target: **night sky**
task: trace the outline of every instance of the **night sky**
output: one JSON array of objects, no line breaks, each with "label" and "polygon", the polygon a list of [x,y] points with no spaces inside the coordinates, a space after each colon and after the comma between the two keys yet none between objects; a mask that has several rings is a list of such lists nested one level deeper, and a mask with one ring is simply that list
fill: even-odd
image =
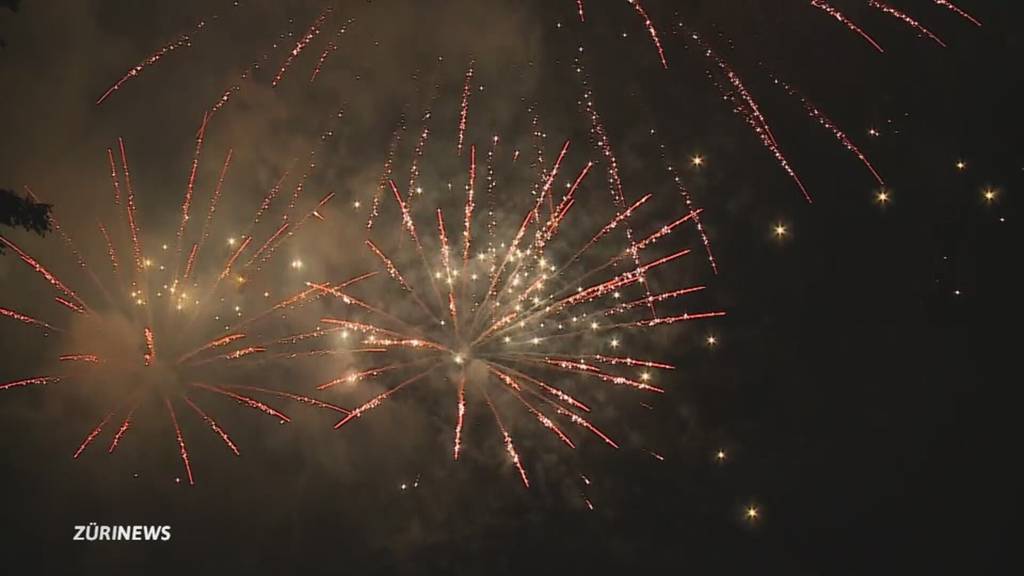
[{"label": "night sky", "polygon": [[[583,23],[572,0],[516,2],[382,0],[337,2],[321,30],[272,87],[273,76],[327,2],[23,2],[15,11],[0,7],[0,79],[0,186],[23,193],[27,186],[46,203],[96,267],[110,274],[96,220],[112,223],[110,169],[105,151],[124,137],[148,256],[174,240],[202,116],[234,84],[242,88],[210,118],[197,171],[195,213],[203,217],[228,148],[234,155],[215,236],[218,253],[286,169],[285,199],[313,158],[301,209],[336,191],[312,232],[286,245],[261,282],[229,290],[229,299],[289,294],[306,278],[351,278],[380,264],[362,254],[363,228],[398,127],[394,180],[407,184],[417,135],[430,125],[420,180],[431,191],[465,183],[466,159],[455,154],[464,77],[473,60],[465,141],[483,155],[492,134],[501,134],[507,184],[497,188],[497,226],[514,230],[539,131],[548,167],[567,138],[573,145],[557,187],[593,160],[570,236],[612,214],[604,157],[581,101],[585,76],[618,162],[627,202],[651,192],[677,215],[686,211],[665,162],[675,166],[701,213],[719,271],[714,274],[695,227],[672,241],[694,250],[659,286],[707,285],[694,310],[726,310],[726,316],[623,335],[625,352],[674,363],[662,396],[611,388],[590,394],[594,421],[623,440],[618,451],[573,428],[576,451],[563,446],[527,416],[507,414],[531,484],[525,489],[481,403],[470,405],[465,458],[452,462],[453,394],[449,385],[404,392],[338,431],[332,413],[287,402],[288,426],[219,398],[209,407],[243,452],[237,459],[195,414],[178,407],[196,483],[184,484],[173,428],[159,409],[143,413],[116,453],[106,454],[112,428],[78,460],[70,456],[130,382],[65,382],[0,391],[0,502],[5,515],[4,562],[40,573],[419,573],[1004,574],[1012,572],[1011,535],[1019,506],[1011,322],[1018,286],[1012,246],[1019,243],[1015,193],[1022,187],[1020,22],[1011,2],[960,1],[981,27],[928,0],[892,0],[947,43],[945,48],[861,1],[832,2],[885,48],[883,55],[835,19],[800,0],[644,1],[669,63],[664,69],[641,16],[626,1],[586,0]],[[318,395],[315,386],[345,367],[330,359],[300,364],[240,362],[211,376],[312,395],[351,408],[372,397],[386,381],[351,396]],[[58,337],[0,317],[0,383],[43,374],[64,349]],[[75,314],[52,301],[57,292],[8,250],[0,258],[0,305],[65,326]],[[695,31],[734,68],[768,120],[779,146],[814,200],[810,203],[719,88],[730,89],[686,31]],[[77,287],[89,282],[60,237],[4,228],[1,232]],[[171,525],[170,542],[74,542],[73,526],[91,523]],[[772,79],[782,78],[836,122],[885,178],[886,187]],[[95,100],[130,68],[184,32],[194,36],[97,105]],[[320,316],[339,316],[339,308],[317,302],[316,309],[282,319],[277,334],[312,329]],[[69,331],[76,345],[119,346],[116,330],[100,335]],[[665,214],[648,212],[630,221],[646,231],[662,224]],[[443,200],[456,237],[462,200]],[[337,42],[314,83],[308,79],[328,41]]]}]

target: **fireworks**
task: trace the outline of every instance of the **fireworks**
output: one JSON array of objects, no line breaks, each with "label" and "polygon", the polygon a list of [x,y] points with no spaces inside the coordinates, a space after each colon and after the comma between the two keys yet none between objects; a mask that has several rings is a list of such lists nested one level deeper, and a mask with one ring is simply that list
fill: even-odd
[{"label": "fireworks", "polygon": [[[507,217],[495,225],[491,213],[478,210],[476,145],[469,146],[461,206],[449,207],[450,195],[402,191],[392,178],[387,180],[391,201],[382,203],[376,217],[380,224],[390,219],[396,224],[372,227],[364,246],[381,271],[376,280],[348,290],[321,289],[348,303],[345,316],[323,317],[321,326],[359,336],[348,343],[354,349],[377,348],[370,364],[354,366],[318,388],[367,398],[363,387],[379,380],[381,387],[336,423],[338,429],[376,410],[410,387],[427,388],[451,400],[451,455],[458,461],[467,444],[465,421],[479,409],[488,414],[522,483],[529,486],[526,461],[516,444],[512,424],[525,416],[570,449],[578,445],[564,426],[575,426],[613,448],[619,444],[585,415],[592,409],[581,397],[594,395],[593,385],[607,385],[649,394],[663,393],[665,388],[651,382],[653,372],[672,373],[674,365],[617,351],[622,341],[661,326],[720,316],[724,311],[688,311],[685,298],[704,290],[705,286],[661,287],[679,277],[678,265],[690,250],[678,248],[678,229],[695,222],[699,211],[684,212],[641,233],[629,220],[653,203],[651,194],[631,203],[582,201],[593,162],[583,162],[567,177],[571,145],[567,140],[554,161],[523,191],[501,190],[490,179],[485,190],[487,205],[498,204]],[[606,207],[607,217],[597,221],[582,212],[599,213]],[[449,224],[455,213],[461,218],[460,227]],[[489,178],[497,161],[488,156]],[[461,116],[456,134],[466,132]],[[422,146],[418,146],[412,161],[420,160]],[[516,203],[522,209],[516,216],[509,212]],[[661,292],[650,288],[657,278]]]},{"label": "fireworks", "polygon": [[[318,254],[274,260],[297,234],[320,221],[336,193],[325,190],[314,204],[303,194],[317,182],[311,174],[331,157],[314,149],[300,165],[298,158],[268,181],[250,224],[237,230],[217,231],[216,214],[237,153],[227,148],[214,183],[204,188],[198,180],[215,117],[241,89],[242,80],[277,86],[310,62],[309,81],[300,88],[319,89],[341,55],[333,56],[356,18],[339,19],[334,4],[325,2],[306,18],[306,29],[285,45],[264,79],[253,73],[272,58],[267,47],[203,113],[191,150],[173,241],[163,244],[142,231],[125,141],[106,149],[115,218],[100,218],[88,233],[101,247],[102,270],[87,265],[87,256],[55,220],[52,225],[92,286],[80,290],[5,236],[0,242],[50,286],[55,313],[0,308],[4,322],[55,337],[60,349],[47,373],[22,376],[0,386],[9,390],[80,381],[110,384],[110,404],[74,453],[76,459],[106,433],[112,433],[108,450],[112,453],[153,406],[168,420],[188,483],[195,481],[186,441],[195,423],[211,430],[234,456],[241,451],[206,403],[227,400],[285,423],[291,418],[261,399],[296,402],[335,413],[339,429],[418,388],[436,392],[451,422],[450,453],[458,461],[475,442],[467,422],[478,415],[489,420],[518,478],[529,487],[529,450],[517,442],[531,428],[572,449],[581,443],[575,431],[616,449],[621,443],[594,422],[608,387],[634,396],[667,392],[676,365],[639,351],[667,327],[724,315],[699,303],[706,286],[688,279],[689,229],[714,273],[719,270],[701,208],[676,165],[707,171],[719,162],[697,153],[679,161],[652,132],[672,193],[631,195],[584,63],[583,39],[571,58],[552,57],[552,62],[571,62],[575,75],[562,88],[576,99],[592,147],[565,140],[553,155],[534,103],[517,129],[531,137],[506,149],[503,138],[492,132],[483,140],[472,128],[487,113],[473,86],[493,72],[481,56],[459,60],[454,125],[438,126],[433,107],[444,101],[436,84],[411,138],[406,139],[408,107],[391,131],[382,172],[369,196],[345,198],[360,218],[358,248],[377,270],[360,276],[335,269],[331,282],[307,280],[292,294],[269,269],[296,276],[311,270]],[[643,44],[659,74],[676,74],[674,49],[693,45],[712,82],[807,200],[811,198],[754,92],[714,38],[635,0],[626,0],[629,26],[643,25]],[[269,386],[239,385],[220,378],[222,369],[247,363],[340,358],[347,362],[331,380],[307,383],[310,394],[343,395],[353,408]],[[857,144],[817,105],[769,71],[770,79],[866,168],[881,187],[877,203],[890,202],[884,179]],[[202,19],[120,76],[94,103],[105,106],[130,81],[210,32],[217,15]],[[283,335],[280,318],[315,300],[344,304],[344,312],[322,317],[315,329]],[[832,18],[880,53],[884,49],[862,25],[825,0],[810,0],[809,7]],[[878,0],[866,4],[943,47],[946,43],[909,14]],[[261,304],[223,296],[252,282],[260,283]],[[432,164],[459,163],[458,185],[437,180]],[[565,4],[583,31],[593,22],[583,0]],[[444,158],[430,158],[426,150],[435,133],[445,134]],[[951,2],[934,0],[934,4],[977,26],[981,22]],[[210,191],[202,226],[191,225],[201,193]],[[780,221],[770,229],[777,241],[789,239],[788,226]],[[408,140],[408,179],[396,176]],[[327,334],[339,334],[341,345],[321,346]],[[717,346],[717,336],[706,336],[707,347]],[[97,349],[68,348],[83,341]],[[283,297],[268,304],[271,291]]]},{"label": "fireworks", "polygon": [[[288,339],[244,345],[252,336],[264,332],[270,312],[296,309],[320,296],[321,291],[304,290],[246,319],[237,303],[234,308],[238,320],[235,326],[222,326],[218,315],[205,322],[222,292],[222,281],[235,271],[257,277],[262,269],[251,264],[235,268],[239,258],[253,246],[254,233],[251,229],[237,246],[231,246],[226,261],[200,251],[213,231],[214,217],[233,152],[229,150],[211,198],[206,220],[184,262],[181,246],[188,234],[189,206],[193,200],[199,152],[207,122],[204,118],[186,188],[176,252],[163,245],[164,256],[174,254],[174,266],[154,265],[154,259],[145,256],[142,233],[135,215],[135,198],[128,170],[124,142],[119,140],[120,174],[112,151],[108,149],[114,193],[112,207],[124,217],[123,226],[98,224],[111,272],[105,281],[90,266],[69,235],[55,224],[80,266],[97,285],[99,297],[94,304],[86,304],[85,291],[74,290],[46,265],[8,238],[0,236],[0,241],[56,291],[55,301],[70,311],[60,315],[64,321],[39,319],[6,307],[0,308],[0,315],[58,338],[57,347],[82,346],[83,341],[94,349],[74,350],[60,354],[50,368],[51,374],[23,378],[0,384],[2,390],[69,382],[83,383],[97,396],[108,397],[114,405],[79,445],[72,456],[79,458],[116,417],[122,420],[112,437],[108,452],[114,452],[150,403],[164,412],[172,424],[180,458],[190,485],[195,481],[185,437],[186,413],[191,412],[223,441],[232,454],[240,454],[239,448],[203,404],[219,396],[288,423],[288,416],[255,397],[268,396],[347,414],[348,410],[307,396],[269,388],[212,383],[216,366],[272,351],[279,354]],[[129,245],[137,265],[125,277],[117,263],[118,239]],[[286,241],[279,228],[262,246],[266,253]],[[327,202],[323,200],[295,225],[296,229]],[[123,176],[128,200],[122,202],[120,183]],[[351,284],[323,283],[325,289]],[[260,263],[265,264],[271,259],[268,253]],[[270,204],[261,204],[260,211],[266,211]],[[179,266],[184,265],[184,275],[178,275]],[[205,291],[199,300],[193,294]]]}]

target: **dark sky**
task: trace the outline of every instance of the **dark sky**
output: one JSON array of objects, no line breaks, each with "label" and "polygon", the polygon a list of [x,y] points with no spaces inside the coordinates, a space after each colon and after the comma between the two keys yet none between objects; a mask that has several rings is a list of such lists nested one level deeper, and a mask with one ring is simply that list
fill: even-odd
[{"label": "dark sky", "polygon": [[[244,453],[236,460],[198,420],[186,427],[197,484],[183,486],[173,433],[161,419],[110,457],[99,448],[76,462],[69,455],[104,412],[97,392],[68,384],[2,392],[0,399],[0,501],[6,517],[5,562],[41,572],[250,573],[613,573],[668,570],[698,574],[1007,574],[1018,498],[1014,476],[1016,406],[1010,398],[1011,308],[1018,289],[1011,248],[1017,242],[1016,191],[1021,188],[1020,38],[1011,2],[958,2],[985,24],[980,29],[927,0],[892,1],[947,41],[945,49],[858,1],[835,1],[887,49],[881,55],[836,21],[798,0],[645,1],[670,63],[664,70],[641,20],[626,2],[587,0],[583,25],[571,0],[516,2],[378,0],[337,4],[332,19],[276,89],[269,87],[273,72],[325,3],[317,2],[63,2],[26,1],[14,12],[0,8],[0,127],[0,186],[20,191],[25,184],[54,206],[61,223],[103,255],[94,227],[111,195],[105,149],[125,137],[143,225],[152,237],[173,238],[200,119],[249,64],[267,54],[264,66],[211,124],[197,176],[208,195],[229,146],[236,152],[231,193],[217,216],[237,228],[288,165],[300,172],[316,149],[308,196],[339,192],[315,238],[299,240],[286,256],[304,259],[309,274],[345,278],[367,269],[350,249],[364,221],[349,208],[375,188],[395,125],[407,118],[397,179],[404,182],[422,111],[433,101],[432,149],[453,146],[466,64],[476,60],[467,140],[483,144],[495,132],[530,155],[530,103],[542,121],[548,162],[566,138],[573,139],[573,169],[596,160],[595,197],[606,203],[602,153],[590,143],[573,61],[579,45],[630,199],[649,192],[678,200],[657,148],[662,143],[701,208],[721,273],[713,276],[693,231],[684,239],[696,252],[681,275],[710,287],[701,304],[729,312],[725,319],[662,329],[641,343],[681,367],[652,412],[638,406],[638,395],[607,394],[599,422],[628,439],[621,451],[587,441],[575,453],[528,430],[519,441],[533,483],[524,490],[488,424],[470,424],[469,437],[487,437],[456,465],[450,458],[451,402],[412,395],[335,432],[330,415],[292,406],[296,422],[283,427],[224,405],[218,413]],[[733,64],[767,115],[779,143],[815,200],[810,205],[706,74],[709,61],[679,33],[681,20]],[[49,288],[9,252],[0,258],[0,305],[60,318]],[[35,375],[58,344],[3,318],[1,382]],[[772,73],[787,80],[843,127],[885,176],[889,201],[880,204],[871,174],[770,79]],[[86,523],[172,525],[171,542],[72,542],[73,526]],[[128,68],[211,13],[207,28],[96,107],[96,98]],[[63,272],[77,272],[59,237],[2,231]],[[270,367],[254,374],[307,394],[331,369]],[[453,155],[434,152],[421,180],[438,186],[463,166]],[[355,18],[315,85],[306,80],[339,21]],[[580,471],[594,482],[585,489],[596,510],[581,504]]]}]

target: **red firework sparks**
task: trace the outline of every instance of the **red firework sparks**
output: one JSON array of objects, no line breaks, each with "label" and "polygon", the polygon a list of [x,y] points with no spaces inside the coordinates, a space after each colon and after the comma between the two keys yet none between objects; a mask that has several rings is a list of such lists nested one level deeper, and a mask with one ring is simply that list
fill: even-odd
[{"label": "red firework sparks", "polygon": [[[466,449],[465,421],[474,404],[487,404],[508,458],[525,486],[530,486],[525,463],[515,443],[507,412],[516,406],[563,445],[574,449],[579,443],[561,426],[571,424],[609,446],[619,445],[584,415],[592,409],[577,397],[595,382],[653,394],[664,390],[652,382],[655,372],[673,370],[673,364],[616,352],[627,335],[667,325],[721,316],[721,311],[652,314],[655,303],[671,308],[683,305],[684,297],[703,291],[703,285],[651,292],[650,279],[677,264],[690,250],[673,250],[661,245],[685,223],[694,223],[699,209],[669,220],[644,236],[636,236],[630,218],[651,201],[651,194],[629,204],[620,186],[614,189],[611,214],[583,237],[566,238],[591,225],[585,220],[567,226],[580,212],[576,197],[594,163],[588,161],[568,176],[559,175],[569,162],[570,142],[565,142],[553,164],[541,171],[517,226],[503,242],[491,212],[476,211],[477,158],[475,145],[470,145],[464,200],[457,211],[461,225],[453,228],[445,217],[453,212],[434,194],[415,192],[416,206],[412,206],[392,178],[387,181],[394,202],[380,206],[377,217],[394,219],[381,238],[367,238],[364,245],[393,285],[377,287],[364,296],[349,290],[323,289],[349,305],[345,317],[325,317],[320,322],[350,339],[352,352],[373,348],[374,364],[351,368],[317,388],[348,394],[372,380],[383,386],[338,420],[338,429],[368,414],[412,387],[451,386],[455,397],[451,455],[458,461]],[[437,223],[432,234],[423,235],[417,221],[425,212]],[[639,289],[638,299],[622,300],[623,292]],[[554,182],[566,179],[565,191],[558,197]],[[415,148],[411,161],[420,161],[423,141]],[[495,179],[488,181],[487,195],[495,195]],[[473,225],[480,218],[487,219],[486,225]]]}]

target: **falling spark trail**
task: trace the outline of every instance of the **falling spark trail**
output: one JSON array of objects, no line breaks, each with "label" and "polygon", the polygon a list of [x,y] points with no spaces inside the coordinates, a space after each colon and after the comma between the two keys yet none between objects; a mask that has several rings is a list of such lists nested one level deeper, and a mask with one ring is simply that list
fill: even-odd
[{"label": "falling spark trail", "polygon": [[99,229],[105,241],[109,258],[110,259],[113,272],[119,276],[119,265],[116,250],[107,229],[102,222],[98,222]]},{"label": "falling spark trail", "polygon": [[661,455],[653,451],[645,449],[646,452],[654,458],[658,460],[659,461],[665,461],[665,458]]},{"label": "falling spark trail", "polygon": [[43,385],[60,382],[62,378],[54,376],[44,376],[40,377],[35,377],[17,380],[1,384],[0,385],[0,391],[21,387],[36,385]]},{"label": "falling spark trail", "polygon": [[146,351],[144,355],[144,365],[148,367],[156,360],[156,353],[155,348],[154,335],[152,331],[149,327],[144,327],[144,336]]},{"label": "falling spark trail", "polygon": [[136,401],[125,417],[114,436],[108,449],[108,454],[112,454],[119,445],[122,439],[132,425],[134,414],[142,399]]},{"label": "falling spark trail", "polygon": [[75,312],[83,314],[87,312],[85,308],[74,303],[61,297],[58,296],[53,299],[57,302]]},{"label": "falling spark trail", "polygon": [[[390,179],[389,184],[402,215],[403,228],[413,241],[425,269],[431,269],[427,260],[408,205],[403,199],[394,181]],[[433,275],[428,275],[431,287],[439,302],[441,297],[436,285]]]},{"label": "falling spark trail", "polygon": [[463,243],[463,260],[462,273],[465,274],[466,268],[468,263],[471,244],[471,226],[473,214],[475,207],[474,199],[476,178],[476,146],[471,144],[470,154],[469,181],[467,187],[467,195],[464,212]]},{"label": "falling spark trail", "polygon": [[658,393],[665,393],[664,389],[631,379],[604,372],[593,366],[584,363],[571,361],[552,359],[535,360],[523,358],[518,361],[529,363],[546,364],[562,370],[575,373],[594,377],[606,382],[623,385],[646,391]]},{"label": "falling spark trail", "polygon": [[270,207],[280,190],[281,186],[290,173],[291,167],[290,167],[284,171],[282,175],[277,181],[261,202],[253,221],[250,225],[249,231],[258,224],[262,216]]},{"label": "falling spark trail", "polygon": [[[575,60],[575,65],[577,72],[581,77],[583,89],[582,102],[584,109],[590,121],[590,131],[593,142],[605,157],[608,186],[615,208],[620,211],[626,210],[626,200],[618,165],[618,161],[593,97],[593,93],[589,84],[589,80],[582,61],[582,45],[578,48],[580,53]],[[630,252],[635,266],[640,267],[638,248],[635,244],[632,227],[627,225],[625,230]],[[644,282],[643,289],[649,295],[649,286]],[[651,315],[656,315],[656,310],[652,304],[650,311]]]},{"label": "falling spark trail", "polygon": [[812,198],[779,146],[773,134],[766,118],[761,111],[758,104],[746,87],[744,82],[731,66],[708,45],[699,35],[691,33],[691,37],[696,41],[703,51],[705,56],[720,70],[732,87],[732,93],[719,86],[724,96],[736,104],[736,111],[745,120],[762,143],[776,159],[779,165],[795,183],[807,201],[812,203]]},{"label": "falling spark trail", "polygon": [[467,126],[469,107],[469,100],[471,92],[471,84],[474,72],[475,61],[471,60],[465,75],[460,111],[457,142],[457,151],[460,156],[463,148],[465,131]]},{"label": "falling spark trail", "polygon": [[0,316],[4,316],[21,322],[25,324],[41,328],[45,330],[64,331],[61,329],[53,326],[45,322],[20,313],[16,311],[4,307],[0,307]]},{"label": "falling spark trail", "polygon": [[229,385],[224,388],[263,393],[283,398],[310,405],[315,407],[322,408],[345,414],[351,413],[350,411],[344,408],[306,396],[275,390],[252,386],[242,385]]},{"label": "falling spark trail", "polygon": [[305,171],[303,173],[293,189],[289,202],[282,216],[282,221],[287,222],[291,217],[291,215],[304,189],[311,172],[316,167],[315,158],[316,151],[310,152],[310,160]]},{"label": "falling spark trail", "polygon": [[[257,251],[243,267],[243,268],[247,268],[253,264],[262,254],[270,248],[273,243],[277,240],[287,231],[291,224],[287,223],[284,223],[273,233]],[[249,237],[243,245],[247,244],[251,237]]]},{"label": "falling spark trail", "polygon": [[246,337],[246,335],[241,333],[234,333],[213,340],[191,352],[183,355],[177,360],[177,364],[182,364],[193,357],[205,351],[215,348],[224,346]]},{"label": "falling spark trail", "polygon": [[[270,314],[286,308],[296,306],[308,302],[311,296],[319,292],[323,291],[321,287],[314,286],[288,297],[275,304],[270,308],[242,322],[235,327],[237,329],[262,319]],[[378,272],[368,272],[360,275],[339,284],[334,287],[337,289],[341,289],[375,276]]]},{"label": "falling spark trail", "polygon": [[714,312],[706,312],[690,314],[688,313],[680,315],[664,317],[660,318],[617,324],[616,327],[636,326],[641,327],[651,327],[666,324],[671,324],[686,321],[720,317],[724,317],[727,313],[723,311],[716,311]]},{"label": "falling spark trail", "polygon": [[936,5],[946,8],[977,26],[981,28],[982,23],[974,17],[951,2],[947,0],[933,0]]},{"label": "falling spark trail", "polygon": [[[119,90],[125,83],[141,74],[145,69],[154,65],[164,58],[168,54],[182,47],[186,47],[191,45],[191,35],[187,33],[181,35],[175,40],[165,45],[153,53],[134,67],[130,69],[116,82],[111,86],[96,100],[95,105],[100,105],[115,92]],[[200,20],[194,28],[192,35],[197,34],[205,28],[206,24],[205,20]]]},{"label": "falling spark trail", "polygon": [[134,198],[134,192],[132,188],[125,147],[123,139],[119,137],[118,142],[121,158],[127,194],[126,206],[130,237],[132,242],[132,249],[136,264],[136,274],[142,273],[143,265],[142,248],[138,230]]},{"label": "falling spark trail", "polygon": [[627,0],[628,3],[631,4],[637,13],[642,18],[645,27],[658,53],[661,64],[664,69],[668,69],[668,65],[663,48],[656,29],[652,21],[644,9],[641,5],[639,0]]},{"label": "falling spark trail", "polygon": [[227,434],[218,424],[214,419],[207,414],[187,396],[183,397],[184,402],[196,412],[224,442],[227,446],[236,456],[240,455],[239,450]]},{"label": "falling spark trail", "polygon": [[432,117],[432,108],[436,94],[431,96],[431,101],[423,115],[421,120],[422,126],[410,161],[409,176],[409,180],[407,192],[410,202],[414,194],[418,194],[420,189],[419,185],[420,167],[420,163],[424,154],[431,132],[429,123]]},{"label": "falling spark trail", "polygon": [[511,436],[502,421],[497,410],[486,391],[486,389],[478,385],[478,388],[483,395],[495,419],[497,425],[503,437],[505,448],[511,460],[517,469],[520,476],[525,487],[529,488],[529,481],[519,455],[515,447]]},{"label": "falling spark trail", "polygon": [[846,133],[840,128],[823,112],[814,104],[807,99],[789,84],[783,81],[776,79],[788,94],[799,100],[809,116],[832,133],[834,137],[868,169],[879,185],[883,187],[887,184],[864,153],[851,141]]},{"label": "falling spark trail", "polygon": [[113,411],[105,416],[100,422],[85,438],[73,455],[73,459],[77,460],[82,453],[95,439],[102,431],[102,430],[114,415]]},{"label": "falling spark trail", "polygon": [[198,250],[208,239],[215,213],[219,203],[225,178],[233,155],[233,149],[229,148],[222,166],[218,179],[217,184],[211,197],[208,212],[201,232],[200,239],[193,247],[193,251],[189,259],[190,265],[186,266],[185,278],[188,279],[196,256]]},{"label": "falling spark trail", "polygon": [[114,204],[115,208],[119,207],[121,203],[121,194],[118,175],[112,149],[108,147],[107,152],[114,196]]},{"label": "falling spark trail", "polygon": [[0,234],[0,243],[1,243],[14,251],[22,261],[32,268],[45,279],[55,288],[74,301],[80,309],[87,309],[86,305],[76,293],[64,284],[43,265],[22,250],[15,244]]},{"label": "falling spark trail", "polygon": [[553,421],[538,410],[523,398],[521,394],[522,389],[514,378],[496,368],[492,363],[487,365],[492,374],[496,376],[539,422],[543,426],[551,431],[563,442],[571,448],[575,448],[575,445],[569,437],[565,435],[562,431]]},{"label": "falling spark trail", "polygon": [[684,182],[675,166],[670,163],[664,143],[659,142],[658,146],[666,169],[671,175],[674,183],[687,209],[691,211],[694,215],[694,222],[701,239],[704,246],[708,261],[714,274],[718,275],[718,267],[717,262],[714,256],[709,236],[699,215],[699,209],[696,208],[692,195]]},{"label": "falling spark trail", "polygon": [[604,311],[604,315],[615,315],[638,306],[645,305],[652,301],[656,302],[660,302],[697,292],[702,291],[707,287],[703,286],[696,286],[692,287],[679,289],[659,294],[655,294],[648,297],[617,305]]},{"label": "falling spark trail", "polygon": [[187,258],[185,270],[183,276],[183,280],[188,280],[191,276],[191,275],[195,261],[199,247],[199,243],[193,243],[192,247]]},{"label": "falling spark trail", "polygon": [[254,354],[266,352],[266,348],[258,346],[250,346],[221,355],[216,359],[229,360],[235,360]]},{"label": "falling spark trail", "polygon": [[400,369],[418,363],[416,362],[402,362],[368,369],[346,375],[317,386],[317,390],[324,390],[340,384],[354,384],[377,376],[384,373]]},{"label": "falling spark trail", "polygon": [[[187,224],[190,218],[190,211],[194,193],[195,181],[209,116],[209,112],[204,112],[203,119],[196,138],[196,142],[191,164],[191,168],[181,209],[181,221],[177,233],[176,262],[180,262],[181,258],[182,246],[183,239]],[[175,275],[175,283],[177,283],[177,272]]]},{"label": "falling spark trail", "polygon": [[401,141],[401,136],[405,129],[405,122],[404,115],[392,135],[382,174],[374,193],[366,225],[367,232],[372,230],[380,209],[381,199],[387,187],[393,172],[394,160]]},{"label": "falling spark trail", "polygon": [[577,10],[580,22],[585,22],[584,4],[584,0],[576,0],[577,4]]},{"label": "falling spark trail", "polygon": [[309,44],[319,33],[324,22],[330,15],[332,9],[329,5],[319,15],[310,26],[305,34],[298,41],[281,66],[271,83],[272,87],[277,87],[286,72],[293,62]]},{"label": "falling spark trail", "polygon": [[884,53],[884,49],[868,34],[861,28],[847,17],[839,10],[824,0],[811,0],[811,5],[827,13],[845,26],[850,30],[859,35],[870,44],[879,52]]},{"label": "falling spark trail", "polygon": [[183,462],[188,478],[189,484],[194,486],[194,481],[189,460],[189,455],[185,443],[184,438],[173,407],[169,399],[164,396],[164,403],[170,417],[176,433],[180,456]]},{"label": "falling spark trail", "polygon": [[350,18],[344,24],[340,26],[336,33],[334,38],[329,41],[328,44],[321,53],[312,73],[310,79],[310,83],[314,82],[320,73],[327,58],[337,50],[342,37],[346,31],[348,26],[354,22],[354,19]]},{"label": "falling spark trail", "polygon": [[881,11],[882,12],[900,20],[913,29],[932,40],[942,47],[946,47],[946,45],[940,38],[909,15],[885,3],[878,0],[868,0],[868,5]]},{"label": "falling spark trail", "polygon": [[196,382],[192,386],[225,396],[230,398],[242,405],[259,411],[276,418],[283,422],[291,422],[287,416],[264,403],[244,395],[238,394],[222,388]]},{"label": "falling spark trail", "polygon": [[[520,379],[533,385],[545,393],[568,405],[578,408],[586,412],[592,411],[587,405],[561,390],[543,382],[525,373],[503,365],[503,369]],[[549,403],[554,407],[561,408],[558,404],[545,397],[538,394],[537,397]]]},{"label": "falling spark trail", "polygon": [[569,259],[569,263],[575,262],[595,244],[626,220],[641,206],[654,196],[651,194],[647,194],[639,199],[627,208],[619,213],[607,224],[599,231],[575,254]]},{"label": "falling spark trail", "polygon": [[441,245],[441,253],[442,265],[445,271],[448,288],[448,303],[449,313],[455,327],[456,333],[458,333],[458,319],[455,294],[455,285],[451,268],[449,255],[450,251],[442,212],[440,208],[437,211],[439,237]]},{"label": "falling spark trail", "polygon": [[376,396],[372,399],[357,408],[353,409],[347,416],[335,424],[334,428],[338,429],[351,420],[361,417],[364,413],[377,407],[392,395],[406,386],[419,380],[431,372],[433,367],[412,377]]},{"label": "falling spark trail", "polygon": [[91,354],[66,354],[58,356],[58,360],[64,362],[81,362],[97,364],[101,361],[98,356]]},{"label": "falling spark trail", "polygon": [[465,392],[465,385],[466,377],[463,373],[459,380],[457,396],[457,416],[454,436],[453,459],[458,461],[462,446],[462,433],[466,409]]}]

